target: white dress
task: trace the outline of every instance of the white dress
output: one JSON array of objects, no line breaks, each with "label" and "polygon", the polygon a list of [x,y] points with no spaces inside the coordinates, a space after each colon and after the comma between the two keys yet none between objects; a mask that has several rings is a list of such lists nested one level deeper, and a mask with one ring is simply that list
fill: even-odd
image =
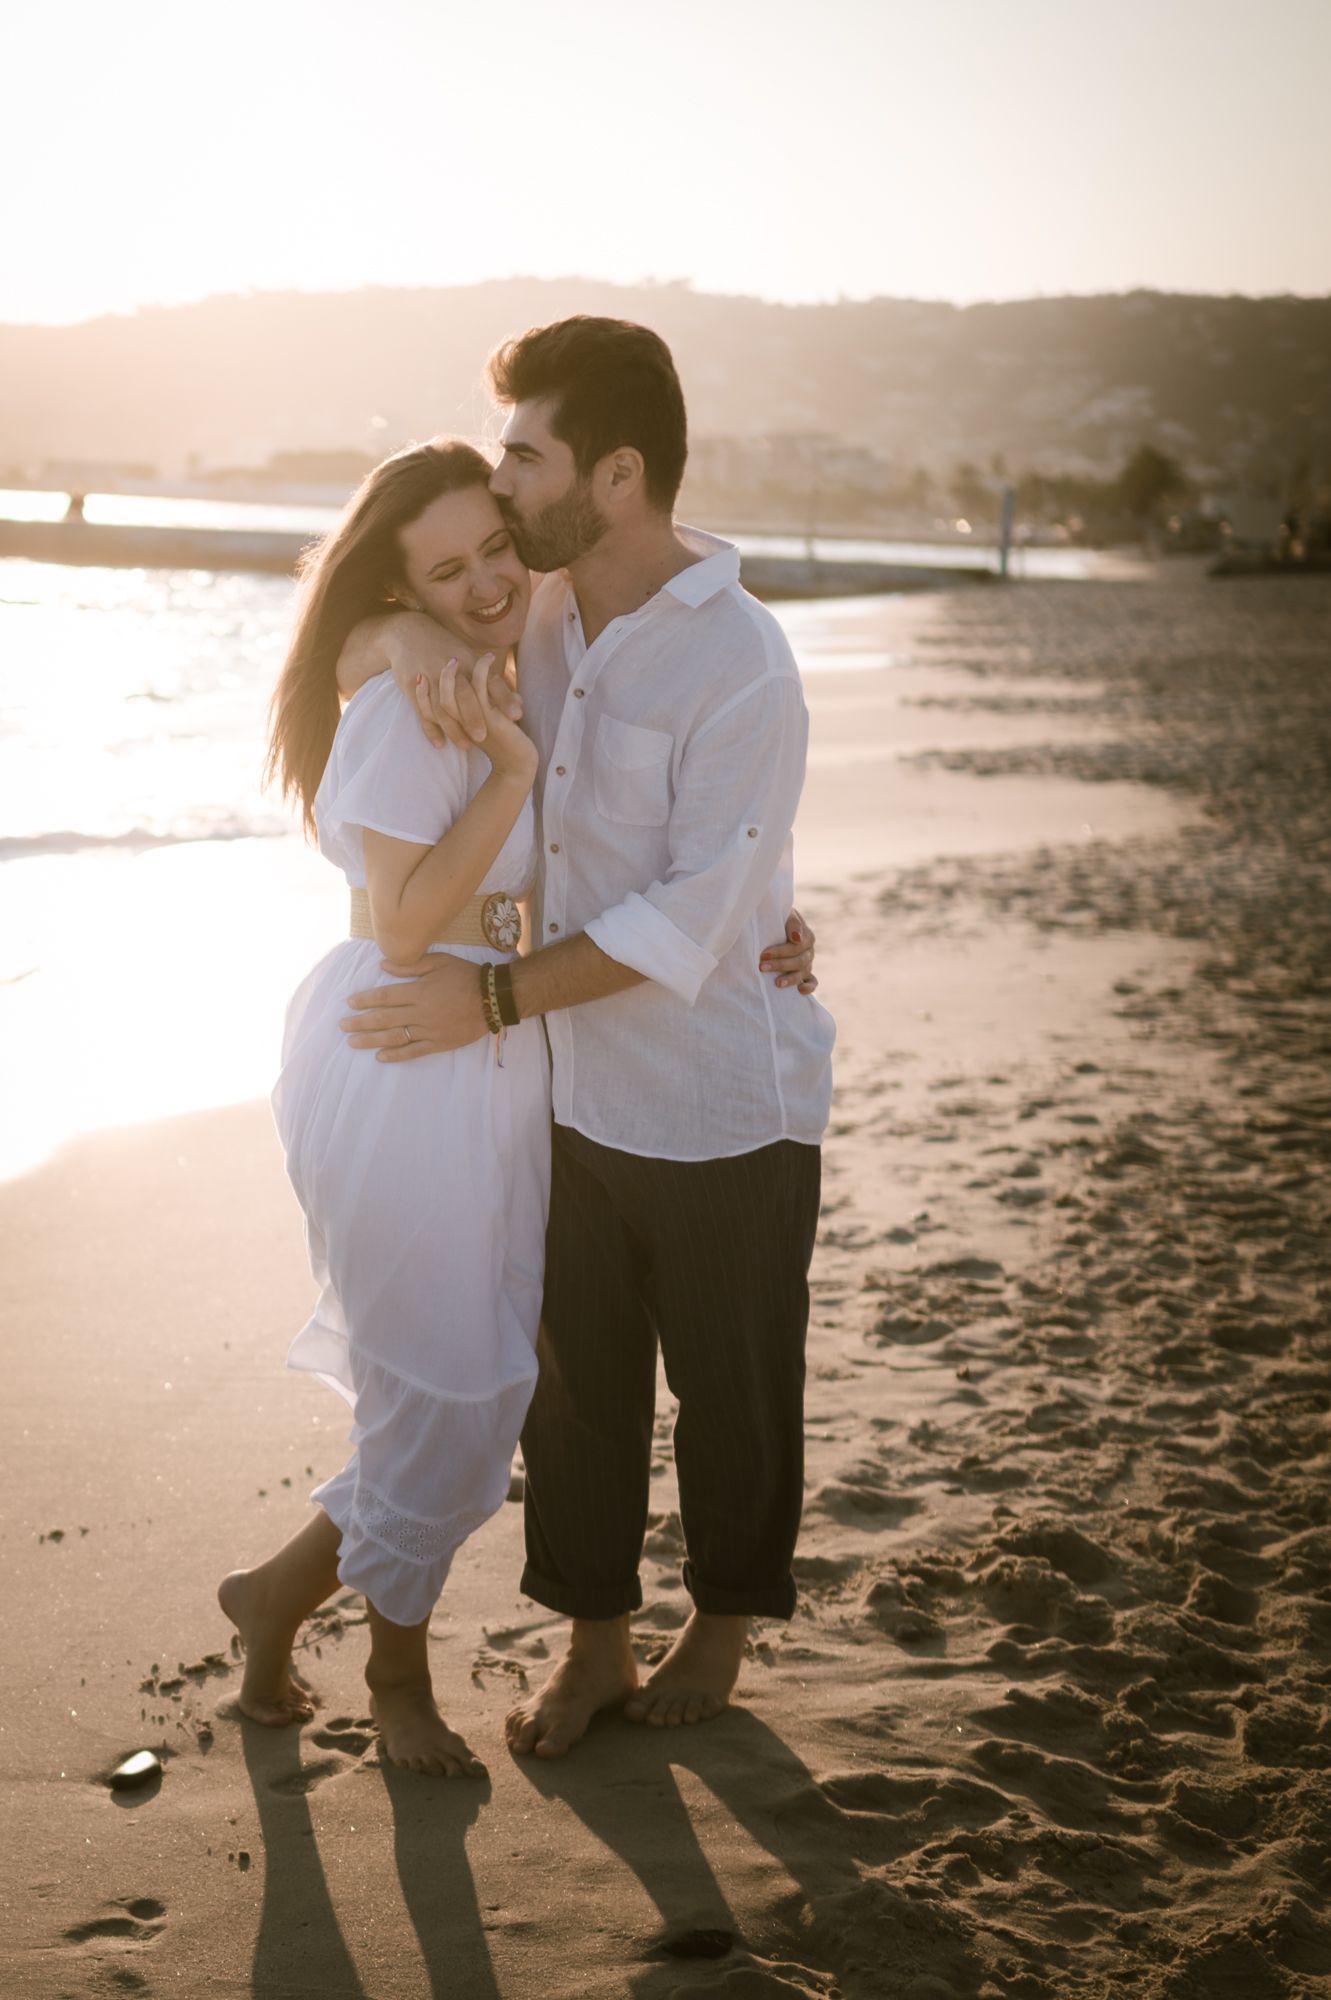
[{"label": "white dress", "polygon": [[[501,1068],[490,1036],[464,1049],[391,1065],[349,1045],[338,1025],[353,992],[388,984],[375,942],[347,938],[316,964],[290,1001],[274,1107],[290,1177],[304,1213],[311,1266],[322,1289],[315,1311],[292,1345],[287,1365],[322,1376],[353,1407],[352,1456],[344,1469],[312,1494],[342,1533],[338,1575],[396,1624],[417,1624],[432,1611],[458,1545],[504,1502],[511,1462],[535,1380],[549,1186],[550,1102],[547,1047],[539,1019],[507,1031]],[[432,845],[452,825],[490,771],[482,752],[430,746],[407,699],[386,674],[358,691],[343,715],[315,804],[320,848],[354,886],[365,886],[362,828]],[[524,894],[535,872],[534,822],[530,798],[480,890]],[[452,945],[440,948],[475,963],[512,957],[491,948]]]}]

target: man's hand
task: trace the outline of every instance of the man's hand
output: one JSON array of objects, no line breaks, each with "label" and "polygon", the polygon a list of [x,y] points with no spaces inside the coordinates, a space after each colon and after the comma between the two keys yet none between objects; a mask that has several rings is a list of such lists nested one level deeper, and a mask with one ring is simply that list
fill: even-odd
[{"label": "man's hand", "polygon": [[481,1005],[479,973],[476,965],[445,954],[430,954],[410,966],[385,965],[385,970],[404,983],[353,994],[347,1003],[354,1012],[339,1023],[354,1048],[375,1049],[380,1062],[399,1062],[468,1045],[488,1034]]},{"label": "man's hand", "polygon": [[776,983],[779,988],[794,984],[802,994],[813,994],[819,983],[812,970],[816,942],[814,932],[797,910],[792,909],[787,921],[785,938],[783,942],[764,949],[760,958],[760,971],[777,973]]}]

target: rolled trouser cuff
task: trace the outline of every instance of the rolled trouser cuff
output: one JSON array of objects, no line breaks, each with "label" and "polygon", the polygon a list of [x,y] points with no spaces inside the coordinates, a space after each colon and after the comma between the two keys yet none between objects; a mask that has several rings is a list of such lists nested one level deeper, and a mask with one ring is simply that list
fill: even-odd
[{"label": "rolled trouser cuff", "polygon": [[683,1567],[683,1579],[697,1610],[703,1614],[762,1617],[785,1621],[791,1618],[796,1608],[797,1590],[792,1576],[774,1582],[739,1588],[717,1586],[699,1578],[687,1561]]},{"label": "rolled trouser cuff", "polygon": [[641,1583],[636,1576],[614,1585],[567,1585],[548,1578],[528,1564],[523,1571],[519,1586],[522,1594],[562,1615],[581,1620],[608,1620],[623,1616],[640,1608],[642,1603]]}]

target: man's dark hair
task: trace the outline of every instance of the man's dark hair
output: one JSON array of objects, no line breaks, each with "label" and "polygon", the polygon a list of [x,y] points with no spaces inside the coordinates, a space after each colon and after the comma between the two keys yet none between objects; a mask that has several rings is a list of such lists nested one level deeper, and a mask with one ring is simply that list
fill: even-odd
[{"label": "man's dark hair", "polygon": [[636,323],[602,317],[576,316],[528,331],[502,345],[489,360],[492,392],[501,404],[550,399],[555,405],[550,427],[572,450],[579,473],[585,477],[603,456],[629,444],[642,454],[647,494],[655,506],[669,511],[678,493],[687,457],[687,430],[684,400],[670,351],[658,334]]}]

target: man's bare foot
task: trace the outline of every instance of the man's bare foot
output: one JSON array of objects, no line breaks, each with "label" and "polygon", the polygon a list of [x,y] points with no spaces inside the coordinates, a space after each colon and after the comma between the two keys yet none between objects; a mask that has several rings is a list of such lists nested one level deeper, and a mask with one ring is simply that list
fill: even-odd
[{"label": "man's bare foot", "polygon": [[422,1773],[446,1777],[487,1778],[487,1770],[460,1735],[448,1727],[436,1704],[428,1681],[422,1684],[376,1686],[372,1688],[371,1709],[380,1737],[384,1756],[392,1765]]},{"label": "man's bare foot", "polygon": [[740,1671],[749,1624],[748,1618],[694,1612],[667,1654],[625,1707],[626,1719],[663,1727],[699,1722],[719,1715],[727,1707]]},{"label": "man's bare foot", "polygon": [[218,1590],[219,1605],[236,1627],[244,1651],[245,1667],[237,1704],[244,1715],[266,1726],[279,1726],[310,1719],[316,1706],[312,1695],[293,1670],[291,1652],[297,1629],[268,1600],[268,1595],[253,1571],[237,1570],[224,1579]]},{"label": "man's bare foot", "polygon": [[505,1736],[512,1753],[551,1759],[564,1755],[585,1733],[596,1713],[621,1704],[638,1686],[637,1666],[630,1643],[628,1618],[575,1622],[568,1653],[542,1687],[508,1713]]}]

